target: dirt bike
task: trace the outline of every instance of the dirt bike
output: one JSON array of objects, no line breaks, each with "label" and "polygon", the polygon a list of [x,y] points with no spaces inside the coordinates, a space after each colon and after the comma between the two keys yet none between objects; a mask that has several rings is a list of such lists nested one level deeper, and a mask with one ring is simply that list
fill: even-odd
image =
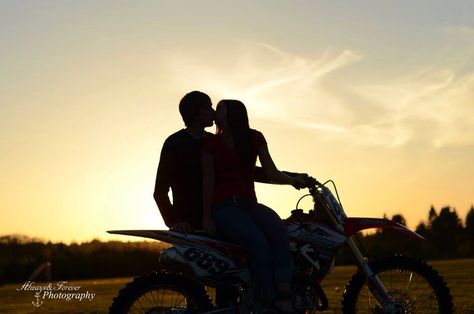
[{"label": "dirt bike", "polygon": [[[312,196],[314,208],[306,213],[298,207],[300,199],[289,217],[284,220],[289,234],[294,267],[293,271],[292,290],[294,294],[293,307],[295,313],[307,314],[328,309],[328,300],[320,284],[325,277],[333,268],[336,254],[343,245],[347,245],[359,269],[347,283],[342,298],[341,307],[342,313],[389,313],[393,314],[410,313],[453,313],[452,297],[445,282],[438,272],[424,262],[404,256],[397,255],[373,260],[367,256],[357,236],[357,232],[371,228],[389,228],[415,239],[424,239],[420,235],[393,221],[375,218],[353,218],[347,217],[341,204],[334,182],[330,180],[322,184],[309,176],[307,183],[309,194],[302,196]],[[159,257],[159,270],[137,277],[120,291],[110,307],[110,313],[239,313],[243,314],[266,313],[265,308],[255,299],[255,289],[247,262],[247,253],[244,248],[203,234],[185,234],[173,231],[153,230],[121,230],[108,233],[136,236],[154,239],[173,244],[170,248],[163,250]],[[238,292],[237,302],[229,307],[215,307],[203,286],[216,287],[234,287]],[[336,196],[328,189],[329,182],[333,185]]]}]

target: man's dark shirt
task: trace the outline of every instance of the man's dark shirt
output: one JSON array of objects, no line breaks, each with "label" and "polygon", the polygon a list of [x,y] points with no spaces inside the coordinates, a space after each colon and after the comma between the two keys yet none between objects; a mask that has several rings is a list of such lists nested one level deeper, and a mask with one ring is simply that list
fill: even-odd
[{"label": "man's dark shirt", "polygon": [[[201,148],[202,140],[191,136],[188,132],[183,129],[173,134],[166,139],[162,149],[156,179],[154,197],[166,225],[170,227],[179,222],[185,222],[191,225],[195,229],[202,229],[202,181]],[[173,204],[171,204],[168,195],[169,187],[172,191]],[[206,136],[211,134],[206,132]]]},{"label": "man's dark shirt", "polygon": [[[203,229],[202,224],[203,215],[202,206],[202,176],[201,151],[202,139],[198,139],[192,136],[183,129],[173,134],[166,139],[162,149],[156,179],[154,197],[164,221],[169,228],[177,223],[185,222],[191,225],[195,230]],[[256,166],[255,175],[255,181],[263,183],[271,183],[266,177],[262,168]],[[172,191],[173,203],[172,205],[169,199],[168,194],[170,187]],[[291,176],[296,174],[284,172]],[[211,133],[205,132],[206,135],[212,135]]]}]

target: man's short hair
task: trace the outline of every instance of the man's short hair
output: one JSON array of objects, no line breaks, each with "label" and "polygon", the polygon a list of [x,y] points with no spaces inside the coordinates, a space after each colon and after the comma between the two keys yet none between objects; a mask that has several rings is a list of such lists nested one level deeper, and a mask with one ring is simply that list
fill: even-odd
[{"label": "man's short hair", "polygon": [[186,126],[191,125],[195,117],[199,112],[201,108],[210,104],[211,104],[211,100],[209,96],[203,92],[197,91],[193,91],[186,94],[181,100],[179,104],[179,111]]}]

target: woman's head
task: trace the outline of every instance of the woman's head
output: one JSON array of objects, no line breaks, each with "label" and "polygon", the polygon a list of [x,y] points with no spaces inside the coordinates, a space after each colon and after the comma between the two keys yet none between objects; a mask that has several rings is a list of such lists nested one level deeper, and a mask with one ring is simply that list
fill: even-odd
[{"label": "woman's head", "polygon": [[222,133],[226,129],[232,130],[233,129],[249,129],[249,124],[247,112],[245,105],[241,101],[229,99],[225,99],[218,102],[216,109],[216,114],[215,118],[217,127],[217,133]]},{"label": "woman's head", "polygon": [[248,117],[246,108],[242,101],[226,99],[221,101],[217,104],[215,121],[217,126],[217,133],[229,132],[231,134],[235,151],[245,165],[251,167],[254,165],[256,156],[253,147],[253,140],[251,136]]}]

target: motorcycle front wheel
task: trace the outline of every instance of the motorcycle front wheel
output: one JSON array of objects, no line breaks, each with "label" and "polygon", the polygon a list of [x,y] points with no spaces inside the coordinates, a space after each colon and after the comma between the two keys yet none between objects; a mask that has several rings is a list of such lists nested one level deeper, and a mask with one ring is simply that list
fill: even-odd
[{"label": "motorcycle front wheel", "polygon": [[112,304],[109,309],[109,314],[124,314],[128,313],[153,314],[173,314],[196,313],[204,312],[213,307],[210,299],[202,286],[178,274],[153,272],[138,277],[124,287],[114,299]]},{"label": "motorcycle front wheel", "polygon": [[[369,263],[370,268],[378,277],[386,288],[391,299],[397,307],[397,313],[445,314],[449,314],[453,313],[452,297],[446,284],[438,272],[424,262],[416,260],[403,256],[395,256],[387,258],[381,259]],[[345,314],[384,313],[377,301],[367,287],[367,279],[362,273],[358,272],[351,279],[347,284],[343,295],[342,304],[342,312]]]}]

